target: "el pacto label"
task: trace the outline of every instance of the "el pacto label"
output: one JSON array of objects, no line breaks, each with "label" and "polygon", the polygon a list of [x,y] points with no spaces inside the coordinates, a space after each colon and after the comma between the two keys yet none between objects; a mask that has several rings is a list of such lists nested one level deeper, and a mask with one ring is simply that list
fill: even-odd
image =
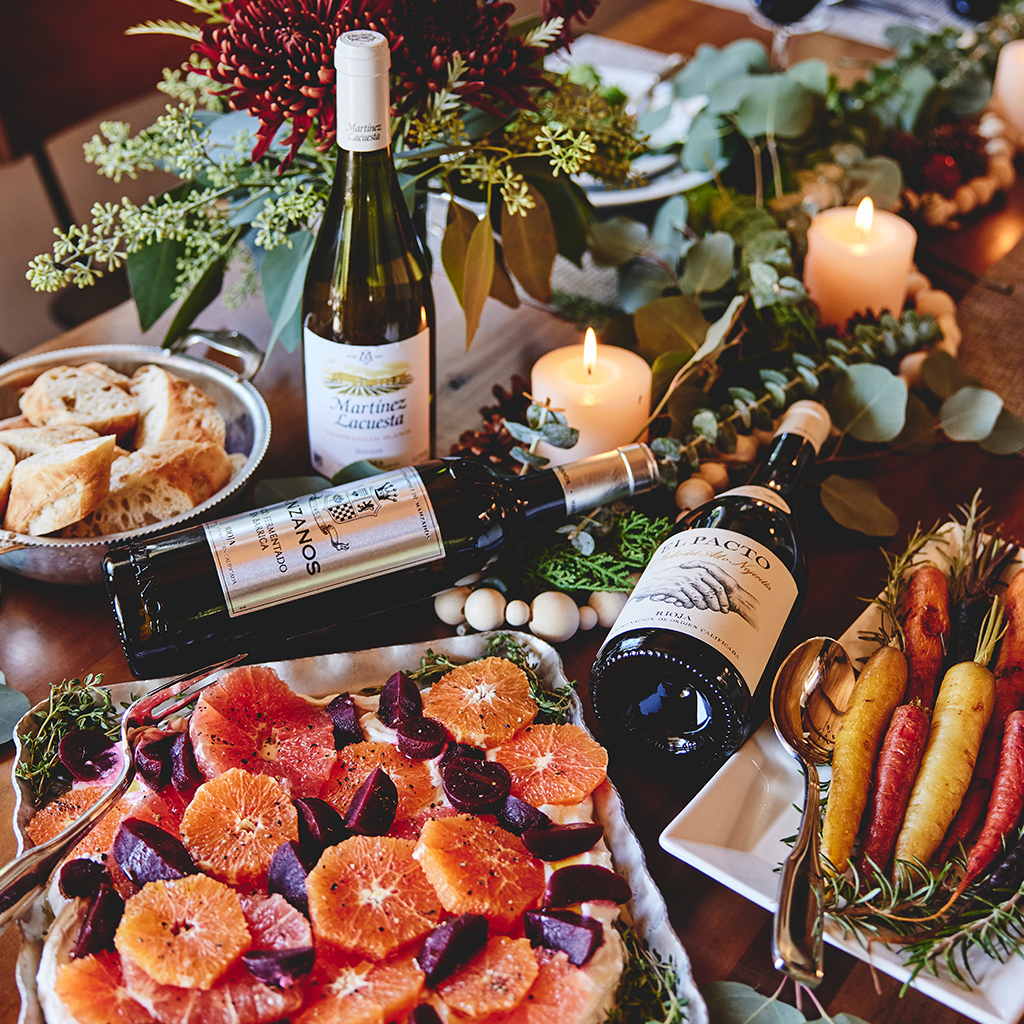
[{"label": "el pacto label", "polygon": [[234,617],[444,557],[444,547],[430,499],[416,470],[410,467],[203,525],[214,558],[229,614]]},{"label": "el pacto label", "polygon": [[604,642],[629,630],[653,628],[670,629],[701,640],[717,649],[731,662],[751,692],[757,687],[799,593],[792,575],[773,552],[740,533],[718,529],[694,529],[672,536],[658,548]]}]

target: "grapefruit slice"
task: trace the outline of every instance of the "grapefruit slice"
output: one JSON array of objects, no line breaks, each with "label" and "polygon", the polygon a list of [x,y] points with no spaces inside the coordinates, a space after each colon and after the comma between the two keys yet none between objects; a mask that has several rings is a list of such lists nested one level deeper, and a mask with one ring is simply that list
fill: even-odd
[{"label": "grapefruit slice", "polygon": [[477,1019],[514,1008],[522,1001],[538,976],[539,968],[528,938],[514,939],[501,935],[490,938],[485,948],[464,967],[439,985],[438,992],[445,1004],[459,1013]]},{"label": "grapefruit slice", "polygon": [[387,837],[356,836],[326,850],[305,881],[313,929],[318,943],[325,942],[361,958],[382,960],[403,947],[423,937],[437,925],[442,909],[433,888],[412,856],[415,845],[412,841]]},{"label": "grapefruit slice", "polygon": [[191,717],[190,728],[197,763],[208,779],[235,767],[276,778],[295,796],[316,796],[329,774],[335,758],[333,724],[326,710],[295,693],[273,670],[265,666],[246,666],[232,670],[203,692]]},{"label": "grapefruit slice", "polygon": [[544,804],[569,805],[578,803],[588,796],[607,776],[608,752],[577,725],[540,724],[528,726],[519,735],[493,750],[493,757],[508,769],[512,777],[511,793],[536,807]]},{"label": "grapefruit slice", "polygon": [[59,968],[53,989],[71,1016],[80,1024],[150,1024],[154,1019],[147,1010],[133,999],[124,986],[120,958],[112,951],[104,951],[97,954],[70,961]]},{"label": "grapefruit slice", "polygon": [[268,869],[275,850],[284,842],[298,839],[298,813],[281,783],[268,775],[252,775],[238,768],[233,768],[199,786],[181,821],[181,838],[197,865],[217,879],[247,889],[265,889]]},{"label": "grapefruit slice", "polygon": [[518,666],[504,658],[492,657],[468,663],[453,669],[432,686],[424,704],[423,715],[442,722],[457,742],[480,747],[491,747],[510,739],[521,729],[531,723],[538,712],[537,703],[531,698],[528,678]]},{"label": "grapefruit slice", "polygon": [[150,882],[126,902],[124,914],[115,934],[115,947],[122,956],[161,984],[208,990],[251,945],[250,934],[238,894],[226,885],[205,875],[191,875],[180,879]]},{"label": "grapefruit slice", "polygon": [[382,768],[394,782],[398,793],[396,820],[412,817],[435,801],[437,793],[428,765],[424,762],[411,760],[403,755],[391,743],[367,741],[349,745],[337,752],[337,759],[330,777],[319,795],[344,815],[348,809],[357,790],[377,767]]},{"label": "grapefruit slice", "polygon": [[586,971],[569,963],[566,954],[562,952],[556,954],[536,948],[534,952],[539,968],[538,976],[524,999],[511,1011],[498,1013],[489,1018],[487,1024],[562,1024],[566,1021],[581,1020],[590,1008],[598,988]]},{"label": "grapefruit slice", "polygon": [[500,931],[507,931],[525,910],[537,904],[545,889],[545,871],[542,862],[532,857],[518,837],[483,819],[464,814],[428,820],[424,825],[414,853],[444,908],[453,914],[483,914],[490,919],[492,927]]},{"label": "grapefruit slice", "polygon": [[418,1001],[423,986],[424,974],[409,957],[376,964],[359,960],[321,946],[317,951],[316,965],[307,986],[306,1008],[294,1020],[294,1024],[384,1024],[403,1019]]}]

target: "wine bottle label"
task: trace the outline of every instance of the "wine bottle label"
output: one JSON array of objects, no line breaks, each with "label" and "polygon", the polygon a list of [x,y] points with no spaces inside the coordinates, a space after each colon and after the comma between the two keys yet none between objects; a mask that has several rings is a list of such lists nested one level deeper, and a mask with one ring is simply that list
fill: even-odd
[{"label": "wine bottle label", "polygon": [[743,485],[721,492],[717,497],[723,497],[732,495],[745,496],[767,503],[787,514],[791,514],[792,510],[788,504],[777,491],[770,488],[754,485]]},{"label": "wine bottle label", "polygon": [[376,346],[345,345],[323,339],[308,329],[303,330],[307,413],[312,465],[329,479],[347,465],[363,459],[384,470],[425,462],[430,458],[430,329],[404,341]]},{"label": "wine bottle label", "polygon": [[234,617],[444,557],[444,546],[429,496],[416,469],[406,468],[206,524],[204,529],[216,566],[229,614]]},{"label": "wine bottle label", "polygon": [[752,694],[756,689],[799,593],[796,581],[774,552],[735,531],[697,528],[670,537],[656,551],[608,635],[606,642],[627,631],[652,628],[669,629],[705,642],[723,654],[735,668]]}]

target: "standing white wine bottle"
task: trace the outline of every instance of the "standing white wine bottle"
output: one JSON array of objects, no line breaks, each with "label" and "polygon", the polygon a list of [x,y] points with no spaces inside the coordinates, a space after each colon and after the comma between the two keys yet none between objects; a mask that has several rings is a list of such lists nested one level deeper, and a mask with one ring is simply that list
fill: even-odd
[{"label": "standing white wine bottle", "polygon": [[351,31],[340,36],[334,53],[337,72],[337,163],[332,189],[311,257],[304,288],[302,314],[307,414],[311,463],[317,471],[330,479],[347,464],[364,460],[383,470],[421,463],[432,457],[434,448],[435,314],[427,261],[404,200],[390,152],[390,51],[385,36],[372,31]]},{"label": "standing white wine bottle", "polygon": [[807,582],[806,558],[793,509],[800,481],[812,464],[832,425],[827,412],[818,402],[800,401],[785,413],[764,460],[747,485],[725,491],[684,517],[654,555],[611,630],[593,666],[589,687],[593,708],[610,739],[654,757],[691,781],[704,780],[740,746],[751,730],[756,697],[768,686],[786,633],[798,616]]}]

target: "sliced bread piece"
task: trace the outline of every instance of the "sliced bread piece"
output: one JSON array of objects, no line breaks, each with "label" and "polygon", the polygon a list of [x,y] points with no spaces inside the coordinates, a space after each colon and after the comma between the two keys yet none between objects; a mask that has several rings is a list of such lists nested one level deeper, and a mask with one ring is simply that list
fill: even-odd
[{"label": "sliced bread piece", "polygon": [[99,436],[97,432],[87,427],[69,424],[41,427],[24,427],[0,430],[0,443],[11,449],[18,461],[68,442],[93,439]]},{"label": "sliced bread piece", "polygon": [[4,520],[4,528],[18,533],[39,536],[55,532],[87,515],[100,505],[109,493],[110,471],[115,442],[112,434],[89,440],[74,441],[26,458],[16,464],[12,475],[10,496]]},{"label": "sliced bread piece", "polygon": [[115,370],[104,363],[95,361],[82,364],[78,369],[90,373],[104,381],[117,387],[126,392],[130,391],[132,381],[130,377]]},{"label": "sliced bread piece", "polygon": [[4,511],[7,505],[10,492],[11,479],[16,460],[13,452],[5,446],[0,445],[0,515]]},{"label": "sliced bread piece", "polygon": [[40,375],[18,400],[21,410],[35,426],[71,424],[89,427],[99,434],[123,435],[133,429],[138,418],[138,406],[133,397],[120,389],[77,367],[58,366],[50,368]]},{"label": "sliced bread piece", "polygon": [[214,401],[193,384],[155,365],[145,365],[134,373],[131,393],[137,400],[140,412],[135,441],[137,449],[162,441],[173,440],[191,440],[218,444],[223,448],[225,439],[225,425]]},{"label": "sliced bread piece", "polygon": [[114,461],[111,470],[111,488],[107,499],[90,514],[64,531],[66,537],[91,537],[123,532],[151,525],[192,509],[212,495],[230,480],[232,464],[220,445],[180,440],[147,446]]}]

